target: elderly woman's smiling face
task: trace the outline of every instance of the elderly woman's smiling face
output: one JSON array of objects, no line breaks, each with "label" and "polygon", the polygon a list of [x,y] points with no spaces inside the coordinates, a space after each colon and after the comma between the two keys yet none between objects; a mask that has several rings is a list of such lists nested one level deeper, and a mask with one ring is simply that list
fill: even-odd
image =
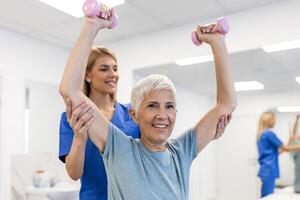
[{"label": "elderly woman's smiling face", "polygon": [[155,151],[164,150],[165,144],[173,129],[176,118],[176,106],[174,93],[168,89],[163,89],[159,90],[150,91],[149,95],[145,96],[135,116],[135,120],[138,124],[140,128],[141,132],[141,140],[145,146]]}]

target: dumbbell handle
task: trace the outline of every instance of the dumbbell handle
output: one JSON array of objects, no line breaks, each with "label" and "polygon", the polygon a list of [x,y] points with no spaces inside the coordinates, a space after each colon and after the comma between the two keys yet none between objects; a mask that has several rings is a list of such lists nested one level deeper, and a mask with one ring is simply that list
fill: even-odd
[{"label": "dumbbell handle", "polygon": [[[229,24],[227,20],[223,17],[221,17],[217,20],[215,32],[218,32],[223,34],[227,34],[229,31]],[[191,35],[192,42],[196,45],[199,46],[203,43],[202,41],[198,39],[196,32],[197,31],[193,31]]]},{"label": "dumbbell handle", "polygon": [[109,28],[111,29],[115,27],[118,23],[118,16],[115,14],[107,18],[105,18],[101,17],[101,14],[100,7],[97,1],[95,0],[86,0],[83,5],[82,9],[85,15],[85,16],[93,18],[96,17],[102,18],[113,22]]}]

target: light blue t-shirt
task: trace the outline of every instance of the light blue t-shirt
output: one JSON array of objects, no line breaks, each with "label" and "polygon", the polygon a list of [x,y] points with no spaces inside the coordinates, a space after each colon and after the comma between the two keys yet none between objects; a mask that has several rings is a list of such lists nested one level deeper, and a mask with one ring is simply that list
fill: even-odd
[{"label": "light blue t-shirt", "polygon": [[169,141],[166,145],[166,151],[162,152],[154,152],[146,148],[139,139],[134,139],[131,137],[125,135],[116,127],[112,124],[110,124],[109,131],[103,156],[105,166],[108,178],[108,192],[109,200],[188,200],[188,195],[189,175],[191,163],[197,154],[196,149],[196,138],[195,129],[190,129],[176,139]]}]

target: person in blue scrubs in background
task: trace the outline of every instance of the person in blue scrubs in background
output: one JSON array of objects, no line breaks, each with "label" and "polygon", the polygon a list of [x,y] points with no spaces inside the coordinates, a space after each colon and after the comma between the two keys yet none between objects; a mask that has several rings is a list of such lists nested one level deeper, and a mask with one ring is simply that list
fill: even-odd
[{"label": "person in blue scrubs in background", "polygon": [[285,152],[300,151],[300,145],[286,145],[277,137],[276,133],[272,130],[276,122],[275,117],[275,113],[271,112],[263,112],[260,117],[258,125],[257,136],[257,144],[259,156],[259,162],[260,166],[258,174],[262,182],[261,197],[264,197],[274,192],[276,178],[279,178],[279,170],[278,157],[280,152],[287,151]]},{"label": "person in blue scrubs in background", "polygon": [[[294,162],[294,192],[296,193],[300,193],[300,151],[296,152],[295,152],[292,154]],[[300,137],[298,131],[298,127],[300,115],[300,113],[299,112],[296,116],[296,118],[293,127],[292,135],[289,143],[293,145],[299,145],[300,143]]]}]

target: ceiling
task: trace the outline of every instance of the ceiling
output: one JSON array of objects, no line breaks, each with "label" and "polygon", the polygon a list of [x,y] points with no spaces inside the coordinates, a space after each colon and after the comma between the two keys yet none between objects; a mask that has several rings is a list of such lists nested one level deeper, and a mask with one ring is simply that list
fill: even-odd
[{"label": "ceiling", "polygon": [[[103,32],[101,38],[97,38],[97,41],[102,43],[122,40],[134,37],[143,34],[150,33],[183,25],[211,18],[225,15],[274,3],[281,1],[279,0],[191,0],[187,1],[179,0],[126,0],[125,4],[118,6],[115,10],[119,17],[119,23],[115,31]],[[46,41],[70,49],[77,38],[84,18],[76,18],[48,6],[37,0],[0,0],[0,26],[7,28],[25,35]]]},{"label": "ceiling", "polygon": [[[300,92],[300,85],[295,81],[295,77],[300,75],[300,63],[299,61],[300,49],[296,49],[270,53],[266,53],[261,49],[254,50],[236,53],[230,55],[231,70],[232,72],[234,81],[251,81],[255,80],[260,82],[265,86],[264,90],[250,91],[245,91],[240,93],[247,94],[252,94],[294,92]],[[215,81],[214,66],[213,62],[208,62],[185,66],[179,66],[174,63],[158,66],[134,70],[140,76],[145,76],[154,73],[162,74],[166,75],[176,84],[195,90],[201,94],[212,96],[215,95],[216,87]]]},{"label": "ceiling", "polygon": [[[113,31],[105,32],[95,41],[101,43],[106,42],[113,42],[132,38],[144,34],[152,33],[187,24],[196,23],[200,20],[205,20],[246,10],[274,4],[282,0],[191,0],[187,1],[177,0],[127,0],[126,3],[115,8],[116,12],[119,17],[119,24]],[[83,18],[75,18],[59,11],[42,3],[37,0],[0,0],[0,27],[65,48],[70,49],[77,38],[83,22]],[[271,53],[266,53],[261,49],[230,54],[234,81],[244,81],[255,80],[259,81],[265,85],[265,91],[257,91],[254,93],[267,92],[300,91],[300,85],[296,83],[295,77],[300,75],[299,57],[300,53],[300,49]],[[192,88],[204,94],[213,95],[215,90],[214,76],[213,71],[213,62],[205,63],[182,67],[174,64],[169,64],[136,70],[136,72],[142,75],[146,75],[150,73],[160,73],[168,75],[173,81],[186,87]]]}]

